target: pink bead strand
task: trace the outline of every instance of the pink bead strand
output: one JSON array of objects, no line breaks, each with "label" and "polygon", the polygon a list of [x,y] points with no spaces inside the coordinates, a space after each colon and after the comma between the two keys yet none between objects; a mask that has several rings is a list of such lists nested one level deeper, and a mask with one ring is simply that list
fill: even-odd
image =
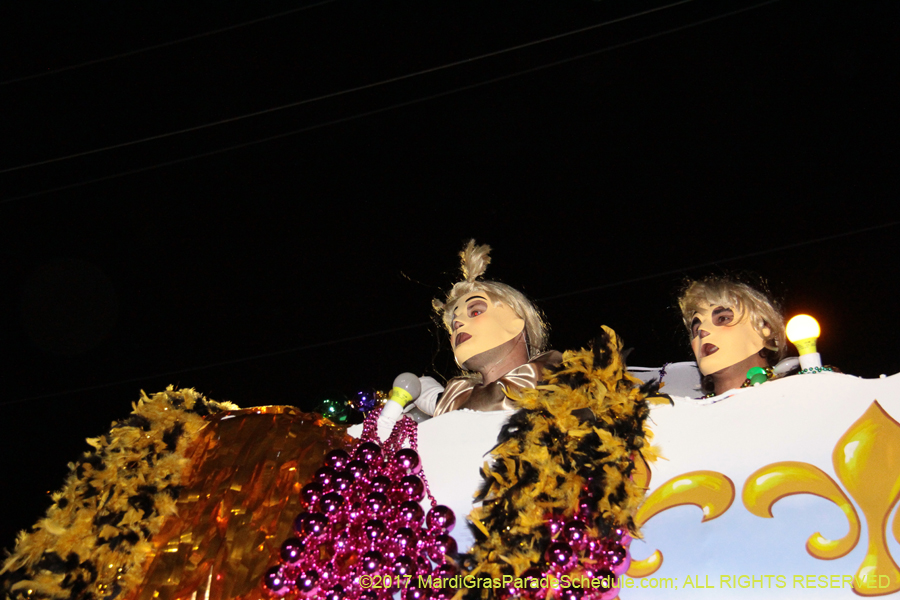
[{"label": "pink bead strand", "polygon": [[[360,576],[394,577],[413,573],[426,576],[434,570],[429,555],[440,568],[446,568],[445,556],[456,554],[455,541],[447,535],[456,519],[449,508],[437,505],[422,471],[417,449],[417,424],[409,418],[401,418],[386,441],[380,443],[376,431],[377,415],[370,411],[364,423],[362,436],[349,453],[342,450],[331,451],[314,477],[301,491],[307,510],[298,516],[295,523],[296,536],[287,539],[282,549],[282,562],[267,572],[264,583],[270,594],[277,597],[292,594],[299,598],[327,598],[331,600],[388,600],[397,589],[362,589],[359,583]],[[432,507],[427,520],[418,501],[427,494]],[[320,550],[323,546],[331,550],[323,554]]]}]

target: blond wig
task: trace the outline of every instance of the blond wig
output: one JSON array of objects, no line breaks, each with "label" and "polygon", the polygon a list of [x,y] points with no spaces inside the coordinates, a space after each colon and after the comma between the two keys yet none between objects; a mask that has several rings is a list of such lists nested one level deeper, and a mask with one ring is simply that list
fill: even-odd
[{"label": "blond wig", "polygon": [[479,280],[492,260],[489,255],[491,248],[487,245],[476,245],[474,240],[470,240],[464,249],[460,252],[462,279],[451,288],[443,302],[437,299],[432,301],[434,307],[448,331],[452,331],[452,309],[463,296],[476,292],[483,292],[489,295],[495,303],[501,302],[509,306],[524,321],[528,347],[529,359],[543,351],[547,342],[547,327],[540,312],[524,294],[508,285],[499,282]]},{"label": "blond wig", "polygon": [[698,309],[705,303],[711,306],[720,306],[739,310],[742,314],[741,319],[749,319],[753,329],[764,339],[764,346],[769,352],[768,361],[773,365],[783,358],[786,348],[785,325],[781,309],[771,297],[746,284],[724,277],[711,276],[701,280],[693,281],[686,285],[678,300],[684,324],[690,333],[693,319]]}]

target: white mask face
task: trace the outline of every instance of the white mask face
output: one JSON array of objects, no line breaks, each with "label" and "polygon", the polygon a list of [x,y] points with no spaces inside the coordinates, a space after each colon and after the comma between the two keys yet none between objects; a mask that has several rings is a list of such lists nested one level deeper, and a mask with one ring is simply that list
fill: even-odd
[{"label": "white mask face", "polygon": [[451,310],[451,344],[458,363],[462,365],[472,357],[499,346],[521,334],[525,327],[525,322],[511,307],[500,301],[495,301],[485,291],[475,291],[460,299]]},{"label": "white mask face", "polygon": [[[722,306],[711,306],[704,302],[694,314],[691,332],[691,343],[701,374],[708,375],[720,371],[745,359],[762,350],[765,344],[764,339],[753,327],[749,318],[745,318],[741,310]],[[762,331],[769,336],[768,328]]]}]

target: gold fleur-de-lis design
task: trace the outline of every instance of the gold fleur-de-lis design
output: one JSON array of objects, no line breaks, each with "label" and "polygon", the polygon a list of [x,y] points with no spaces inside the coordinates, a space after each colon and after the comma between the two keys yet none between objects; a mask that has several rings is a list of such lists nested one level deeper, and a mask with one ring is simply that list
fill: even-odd
[{"label": "gold fleur-de-lis design", "polygon": [[[654,516],[667,509],[682,505],[691,504],[699,507],[703,514],[702,523],[718,517],[729,509],[735,497],[735,489],[733,483],[726,475],[713,471],[701,470],[682,474],[670,479],[658,488],[647,498],[634,517],[635,524],[640,527]],[[662,566],[663,556],[659,550],[655,550],[651,556],[642,560],[633,560],[626,574],[633,578],[646,577],[656,572]]]},{"label": "gold fleur-de-lis design", "polygon": [[[859,595],[883,595],[900,591],[900,572],[887,547],[885,531],[890,514],[900,497],[900,426],[875,400],[866,411],[840,438],[833,450],[832,459],[836,474],[862,511],[867,523],[868,547],[865,557],[856,574],[857,582],[877,581],[879,587],[860,585],[853,590]],[[816,495],[832,501],[844,512],[849,524],[849,532],[842,539],[831,541],[816,533],[807,540],[806,550],[817,559],[830,560],[846,555],[858,544],[860,533],[860,522],[854,506],[835,481],[820,469],[807,463],[788,461],[767,465],[749,476],[743,490],[743,503],[751,513],[764,518],[772,518],[771,507],[780,499],[789,495],[803,493]],[[892,532],[900,542],[900,524],[895,516]],[[880,587],[886,576],[890,583]]]},{"label": "gold fleur-de-lis design", "polygon": [[829,540],[817,532],[809,537],[806,544],[807,551],[814,557],[825,560],[840,558],[850,552],[857,544],[860,533],[860,523],[853,504],[834,480],[819,468],[806,463],[791,461],[772,463],[756,471],[748,479],[742,492],[743,502],[748,511],[757,516],[765,518],[773,518],[771,508],[777,501],[785,496],[804,493],[816,495],[831,501],[839,507],[847,517],[850,528],[848,534],[836,541]]}]

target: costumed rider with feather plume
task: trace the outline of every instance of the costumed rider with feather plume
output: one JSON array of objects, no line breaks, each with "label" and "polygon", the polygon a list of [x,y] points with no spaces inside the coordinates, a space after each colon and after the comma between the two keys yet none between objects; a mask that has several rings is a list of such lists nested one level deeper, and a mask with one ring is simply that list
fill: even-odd
[{"label": "costumed rider with feather plume", "polygon": [[[639,534],[633,518],[650,478],[647,463],[657,458],[646,423],[650,404],[668,401],[653,382],[645,385],[626,371],[621,339],[606,326],[587,349],[545,352],[546,328],[537,309],[520,292],[502,283],[478,280],[489,263],[489,248],[470,241],[461,253],[463,278],[451,288],[445,300],[433,303],[449,333],[456,361],[467,373],[448,382],[446,389],[425,377],[417,407],[435,416],[461,409],[480,411],[516,411],[502,428],[489,460],[482,468],[483,484],[475,499],[482,502],[468,516],[476,542],[459,564],[466,591],[453,584],[449,590],[439,585],[439,596],[489,599],[515,596],[523,600],[570,598],[609,600],[619,594],[617,579],[629,568],[628,546],[632,536]],[[383,440],[403,409],[388,402],[382,414],[379,433]],[[537,581],[556,581],[559,587],[534,589]]]},{"label": "costumed rider with feather plume", "polygon": [[[415,404],[419,410],[434,416],[460,409],[479,411],[515,410],[519,405],[509,396],[521,390],[535,387],[544,368],[559,364],[563,355],[553,350],[545,351],[547,328],[538,309],[523,293],[501,282],[480,280],[490,262],[490,246],[477,244],[471,239],[460,253],[463,278],[452,287],[444,301],[433,299],[433,305],[450,335],[451,346],[458,364],[466,373],[449,381],[446,389],[430,377],[421,377],[422,392]],[[382,412],[378,425],[379,436],[385,440],[405,407],[389,400]]]}]

